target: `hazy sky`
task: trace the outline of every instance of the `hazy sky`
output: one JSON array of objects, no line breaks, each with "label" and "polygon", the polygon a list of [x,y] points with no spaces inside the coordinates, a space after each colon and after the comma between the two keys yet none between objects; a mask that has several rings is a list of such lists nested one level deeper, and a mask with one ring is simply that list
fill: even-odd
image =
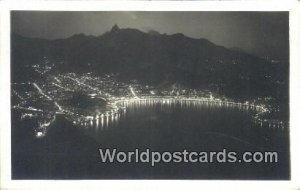
[{"label": "hazy sky", "polygon": [[144,31],[155,30],[161,33],[173,34],[174,33],[181,33],[194,38],[206,38],[214,43],[228,47],[238,47],[250,52],[262,55],[268,55],[279,58],[285,58],[288,54],[288,39],[289,29],[287,12],[59,12],[15,11],[12,14],[12,31],[27,37],[34,37],[52,39],[65,38],[77,33],[83,33],[89,35],[100,35],[110,30],[114,24],[118,24],[120,28],[136,28]]}]

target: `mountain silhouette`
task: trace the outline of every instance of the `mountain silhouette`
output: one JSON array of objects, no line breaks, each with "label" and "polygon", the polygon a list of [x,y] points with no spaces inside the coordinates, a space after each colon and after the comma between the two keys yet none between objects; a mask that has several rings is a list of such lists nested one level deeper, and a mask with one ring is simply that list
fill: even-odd
[{"label": "mountain silhouette", "polygon": [[[24,75],[25,65],[41,64],[46,56],[55,67],[54,72],[74,72],[79,73],[92,71],[96,74],[111,73],[118,73],[121,81],[136,80],[142,83],[160,86],[163,84],[178,84],[191,88],[204,89],[208,89],[230,97],[241,99],[250,97],[271,96],[287,96],[286,91],[288,88],[288,66],[283,63],[273,64],[262,58],[244,52],[226,48],[215,44],[206,39],[196,39],[188,37],[180,33],[168,35],[153,31],[146,33],[136,29],[128,28],[119,28],[118,25],[114,25],[111,30],[99,36],[90,36],[83,34],[77,34],[65,39],[50,40],[24,37],[16,34],[12,34],[12,62],[13,80],[23,80],[27,77]],[[34,80],[33,76],[29,77]],[[21,78],[20,73],[23,73]]]}]

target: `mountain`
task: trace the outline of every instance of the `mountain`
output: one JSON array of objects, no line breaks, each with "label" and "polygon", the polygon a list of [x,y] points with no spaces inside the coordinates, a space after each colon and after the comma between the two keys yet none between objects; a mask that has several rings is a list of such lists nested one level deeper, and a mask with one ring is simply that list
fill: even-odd
[{"label": "mountain", "polygon": [[288,68],[287,64],[281,63],[273,64],[264,59],[241,51],[232,50],[215,44],[205,39],[194,39],[186,36],[180,33],[169,35],[151,31],[146,33],[136,29],[126,28],[119,28],[116,24],[111,30],[100,36],[88,36],[84,34],[77,34],[65,39],[49,40],[23,37],[16,34],[12,34],[11,49],[12,47],[12,60],[13,80],[18,80],[18,73],[24,73],[24,66],[32,65],[43,62],[45,56],[51,63],[55,64],[55,72],[88,72],[92,71],[99,74],[106,73],[118,73],[121,80],[130,80],[134,79],[140,82],[158,86],[162,84],[179,84],[192,88],[209,89],[228,96],[233,97],[242,98],[251,96],[275,96],[284,89],[285,93],[288,82]]}]

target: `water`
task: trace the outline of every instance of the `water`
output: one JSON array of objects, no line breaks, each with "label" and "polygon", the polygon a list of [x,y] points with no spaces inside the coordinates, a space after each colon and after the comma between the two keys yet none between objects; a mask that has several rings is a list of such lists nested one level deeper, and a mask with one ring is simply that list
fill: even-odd
[{"label": "water", "polygon": [[[232,107],[188,104],[167,104],[163,103],[145,104],[132,103],[128,105],[126,111],[107,121],[94,121],[82,126],[74,125],[60,116],[49,129],[45,138],[37,139],[32,134],[35,123],[31,120],[24,121],[13,120],[12,145],[13,178],[18,179],[149,179],[289,179],[289,132],[287,128],[267,126],[261,126],[253,121],[250,111],[236,107]],[[153,151],[181,151],[185,149],[189,151],[221,151],[225,148],[229,151],[278,151],[279,163],[273,163],[161,163],[153,167],[145,163],[115,163],[109,164],[100,162],[98,148],[116,148],[121,151],[127,150],[132,151],[138,148],[143,151],[148,148]]]}]

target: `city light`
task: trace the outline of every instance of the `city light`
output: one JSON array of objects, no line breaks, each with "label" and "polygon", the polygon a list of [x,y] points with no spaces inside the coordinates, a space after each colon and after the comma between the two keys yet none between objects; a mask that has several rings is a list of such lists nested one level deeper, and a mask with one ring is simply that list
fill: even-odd
[{"label": "city light", "polygon": [[[270,107],[264,104],[251,101],[240,102],[220,96],[209,91],[199,91],[192,89],[168,89],[162,90],[158,93],[154,87],[141,85],[136,83],[131,84],[120,82],[115,79],[113,74],[102,76],[92,76],[91,73],[80,75],[73,73],[68,73],[64,75],[48,75],[46,82],[41,85],[36,82],[21,84],[24,85],[32,85],[36,91],[23,91],[13,90],[13,95],[19,99],[19,103],[11,107],[24,112],[21,117],[24,119],[34,117],[44,121],[39,123],[39,130],[35,133],[38,138],[45,136],[47,129],[55,119],[58,114],[63,116],[75,125],[82,126],[101,126],[101,129],[115,123],[120,119],[120,115],[125,115],[128,107],[134,104],[141,105],[149,105],[160,104],[166,106],[171,106],[175,104],[195,106],[202,106],[225,107],[236,108],[244,110],[250,110],[253,114],[253,121],[260,126],[284,128],[288,125],[285,122],[274,119],[266,119],[264,116],[270,112]],[[76,93],[84,94],[89,98],[95,101],[103,101],[103,105],[97,106],[97,110],[91,109],[84,109],[66,102]],[[38,106],[34,108],[31,104]]]}]

